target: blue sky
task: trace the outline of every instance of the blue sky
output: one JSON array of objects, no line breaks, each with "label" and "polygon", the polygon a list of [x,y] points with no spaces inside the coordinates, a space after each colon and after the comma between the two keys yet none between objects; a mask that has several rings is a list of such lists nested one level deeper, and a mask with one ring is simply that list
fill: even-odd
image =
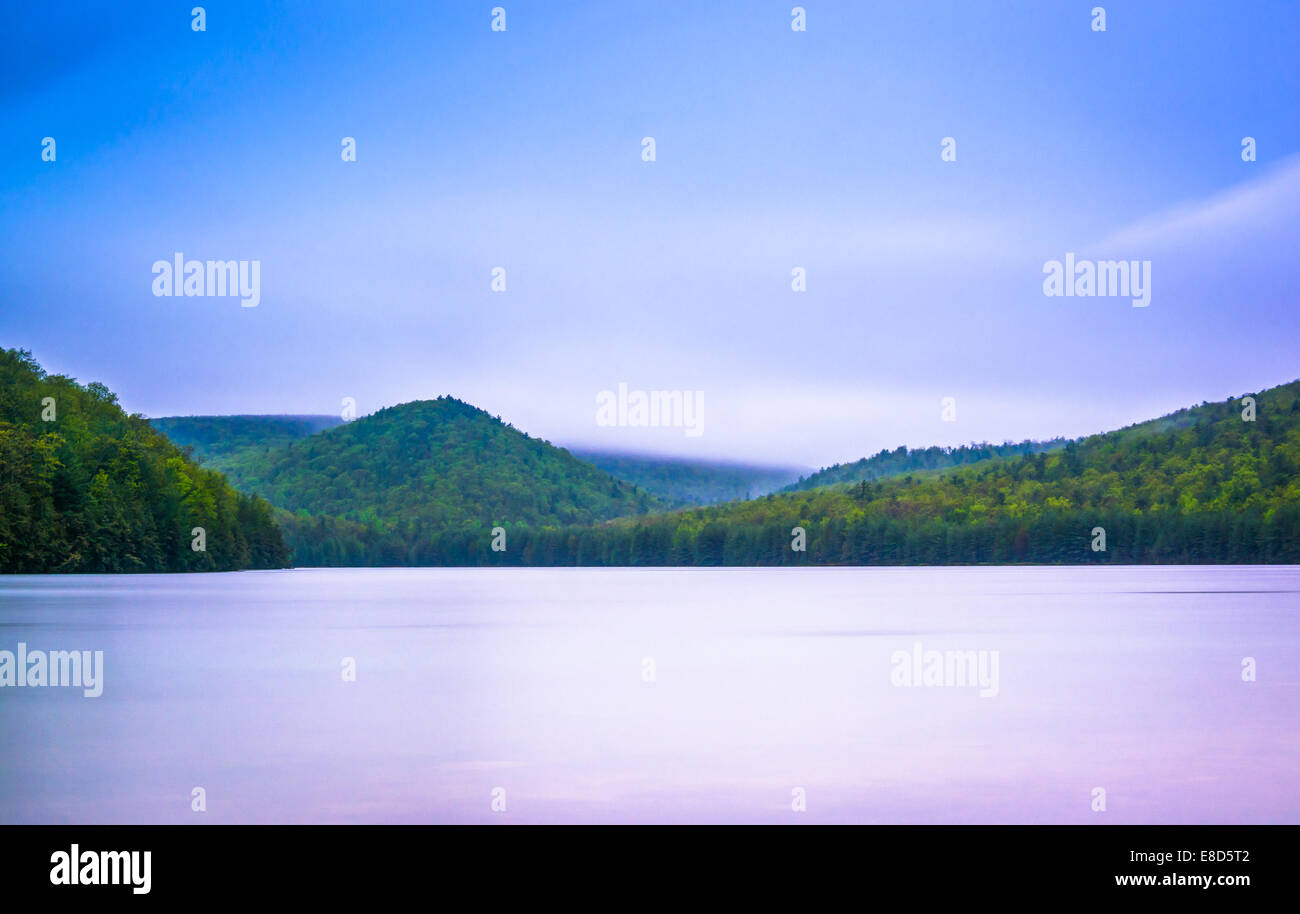
[{"label": "blue sky", "polygon": [[[361,411],[449,392],[557,443],[821,465],[896,446],[1083,434],[1298,378],[1297,244],[1300,239],[1300,5],[1286,2],[1109,2],[1104,33],[1091,30],[1091,2],[807,3],[807,32],[791,31],[791,2],[205,3],[207,31],[191,31],[190,3],[6,5],[0,36],[0,345],[31,349],[49,370],[110,384],[128,409],[148,414],[334,412],[351,396]],[[1127,299],[1044,297],[1042,265],[1066,254],[1152,261],[1152,305],[1133,309]],[[233,298],[153,296],[151,264],[181,251],[189,258],[261,261],[261,305],[245,309]],[[596,426],[596,395],[623,382],[633,389],[703,391],[703,433]],[[357,162],[340,160],[342,137],[356,137]],[[940,398],[956,399],[957,422],[941,421]],[[1242,162],[1242,137],[1256,138],[1258,161]],[[807,270],[807,292],[790,291],[793,267]],[[940,160],[941,138],[956,139],[957,161]],[[641,161],[642,137],[655,137],[657,161]],[[490,291],[495,266],[506,268],[507,292]],[[57,161],[41,161],[43,137],[56,138]],[[506,8],[506,32],[490,29],[495,5]]]}]

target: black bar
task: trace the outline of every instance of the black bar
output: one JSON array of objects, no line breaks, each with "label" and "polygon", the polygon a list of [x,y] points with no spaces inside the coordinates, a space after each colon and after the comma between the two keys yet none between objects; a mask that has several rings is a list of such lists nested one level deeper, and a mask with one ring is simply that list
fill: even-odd
[{"label": "black bar", "polygon": [[[1295,889],[1294,854],[1300,826],[815,826],[798,829],[693,826],[623,827],[581,826],[516,828],[423,826],[9,826],[0,828],[0,875],[6,900],[35,895],[62,901],[142,897],[170,900],[379,900],[404,888],[428,891],[431,903],[452,886],[479,886],[484,900],[528,887],[548,896],[567,879],[570,893],[585,894],[598,883],[608,883],[629,902],[643,892],[683,888],[701,878],[716,889],[749,892],[824,891],[833,884],[848,885],[863,900],[887,891],[923,892],[926,899],[966,895],[972,899],[1069,898],[1077,894],[1179,900],[1198,894],[1228,903],[1256,887],[1280,893]],[[143,894],[143,873],[120,873],[118,885],[52,884],[58,853],[70,854],[74,844],[85,866],[87,851],[149,851],[149,891]],[[1119,884],[1154,877],[1154,885]]]}]

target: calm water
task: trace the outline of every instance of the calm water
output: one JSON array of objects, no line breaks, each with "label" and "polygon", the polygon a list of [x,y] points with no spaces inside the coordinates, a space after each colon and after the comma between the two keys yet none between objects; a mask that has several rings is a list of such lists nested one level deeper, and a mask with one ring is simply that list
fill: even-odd
[{"label": "calm water", "polygon": [[[1300,822],[1300,567],[308,570],[179,576],[0,577],[0,650],[103,650],[104,694],[91,700],[72,688],[0,688],[0,822]],[[919,644],[921,652],[970,651],[988,673],[996,650],[996,696],[977,685],[895,686]],[[192,788],[206,790],[207,812],[191,812]],[[1246,657],[1256,660],[1257,682],[1241,681]],[[343,658],[355,659],[356,681],[343,681]],[[1092,812],[1097,787],[1105,789],[1106,812]]]}]

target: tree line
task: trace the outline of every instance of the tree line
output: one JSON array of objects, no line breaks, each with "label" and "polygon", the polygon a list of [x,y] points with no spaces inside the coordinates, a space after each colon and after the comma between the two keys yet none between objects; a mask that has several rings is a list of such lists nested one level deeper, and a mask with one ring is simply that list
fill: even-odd
[{"label": "tree line", "polygon": [[82,386],[69,377],[47,374],[26,350],[0,350],[0,573],[215,571],[288,566],[292,558],[266,500],[235,491],[218,472],[203,469],[140,416],[125,414],[113,393],[97,382]]},{"label": "tree line", "polygon": [[[434,565],[709,565],[1115,563],[1300,563],[1300,383],[1292,383],[1243,400],[1204,405],[1118,431],[971,464],[789,492],[704,508],[658,513],[581,526],[517,523],[505,512],[488,522],[450,527],[412,521],[381,524],[302,516],[285,518],[286,532],[299,564]],[[491,549],[493,526],[505,530],[505,550]]]}]

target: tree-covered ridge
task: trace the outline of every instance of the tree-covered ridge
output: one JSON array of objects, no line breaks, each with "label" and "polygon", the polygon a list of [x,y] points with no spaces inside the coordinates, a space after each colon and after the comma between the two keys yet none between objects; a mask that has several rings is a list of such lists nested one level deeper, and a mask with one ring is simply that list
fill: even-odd
[{"label": "tree-covered ridge", "polygon": [[[767,494],[799,478],[800,469],[775,466],[570,448],[575,457],[660,498],[666,508],[709,504]],[[268,453],[291,441],[343,424],[341,417],[326,415],[234,415],[230,416],[178,416],[152,419],[152,425],[183,448],[191,448],[195,458],[207,467],[242,477],[256,476]]]},{"label": "tree-covered ridge", "polygon": [[[1254,421],[1245,421],[1246,400],[1238,399],[1186,409],[1162,419],[1068,443],[1058,450],[978,463],[970,467],[793,493],[639,522],[630,530],[630,544],[656,542],[658,549],[640,549],[636,559],[692,563],[872,563],[1127,562],[1300,562],[1300,381],[1255,394]],[[791,550],[791,528],[806,528],[807,552]],[[1093,550],[1098,526],[1106,533],[1106,551]]]},{"label": "tree-covered ridge", "polygon": [[298,514],[321,515],[357,522],[382,531],[397,529],[415,540],[448,529],[501,525],[576,525],[664,508],[662,501],[579,460],[566,451],[521,432],[469,404],[450,397],[405,403],[254,455],[247,451],[227,468],[233,482],[243,490],[259,493],[277,506]]},{"label": "tree-covered ridge", "polygon": [[181,416],[150,419],[153,426],[182,448],[191,448],[196,459],[213,469],[225,471],[227,462],[240,459],[248,451],[264,454],[270,449],[341,424],[344,420],[336,416],[324,415],[233,415],[229,416]]},{"label": "tree-covered ridge", "polygon": [[930,470],[939,470],[971,465],[993,459],[1028,455],[1053,450],[1065,445],[1065,438],[1043,442],[1026,440],[1018,443],[1007,442],[1000,445],[985,443],[951,447],[933,446],[914,450],[901,446],[893,450],[883,449],[875,455],[846,464],[836,464],[820,470],[785,487],[785,491],[800,491],[849,482],[873,481],[882,478]]},{"label": "tree-covered ridge", "polygon": [[290,556],[265,500],[235,492],[218,472],[202,469],[142,417],[124,413],[113,394],[102,384],[79,385],[72,378],[46,374],[27,351],[0,349],[0,573],[213,571],[287,566]]},{"label": "tree-covered ridge", "polygon": [[661,497],[673,507],[710,504],[760,496],[777,490],[799,477],[799,469],[716,461],[573,449],[574,455],[615,477],[634,484]]},{"label": "tree-covered ridge", "polygon": [[[969,466],[768,496],[748,501],[569,528],[521,527],[512,531],[507,551],[491,552],[486,530],[444,531],[435,538],[403,543],[391,538],[385,543],[356,528],[346,538],[363,565],[383,545],[390,559],[405,550],[422,564],[593,565],[720,565],[1063,563],[1300,563],[1300,381],[1255,394],[1255,421],[1244,421],[1247,404],[1242,398],[1191,408],[1154,421],[1068,443],[1055,451],[983,461]],[[329,548],[331,530],[318,524],[312,549]],[[793,549],[795,527],[803,528],[804,551]],[[1105,550],[1099,549],[1098,527],[1104,532]]]}]

